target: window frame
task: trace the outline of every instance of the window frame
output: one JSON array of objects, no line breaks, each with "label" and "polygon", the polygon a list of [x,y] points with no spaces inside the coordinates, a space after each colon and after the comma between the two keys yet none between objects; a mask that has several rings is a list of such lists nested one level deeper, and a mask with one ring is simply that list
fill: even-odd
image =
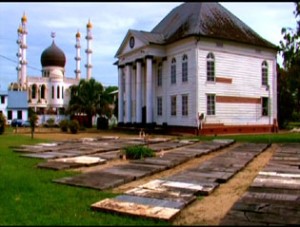
[{"label": "window frame", "polygon": [[158,65],[157,72],[157,86],[160,87],[162,86],[162,64],[161,61]]},{"label": "window frame", "polygon": [[177,104],[177,100],[176,95],[172,95],[170,98],[171,110],[171,114],[170,112],[171,116],[176,116],[177,112],[176,114]]},{"label": "window frame", "polygon": [[171,84],[176,84],[176,59],[174,58],[172,58],[171,65]]},{"label": "window frame", "polygon": [[261,65],[261,76],[262,86],[268,86],[268,66],[267,61],[264,60]]},{"label": "window frame", "polygon": [[162,101],[162,96],[158,96],[157,99],[157,116],[162,116],[162,106],[163,108]]},{"label": "window frame", "polygon": [[216,114],[216,95],[214,94],[206,94],[206,105],[207,103],[206,112],[207,116],[215,116]]},{"label": "window frame", "polygon": [[188,57],[185,53],[185,55],[183,55],[182,60],[182,82],[188,82]]},{"label": "window frame", "polygon": [[262,109],[261,113],[262,117],[268,117],[269,115],[269,98],[267,97],[261,97],[261,111]]},{"label": "window frame", "polygon": [[181,96],[182,104],[182,116],[188,116],[188,94],[184,94]]},{"label": "window frame", "polygon": [[211,52],[210,51],[207,55],[206,60],[206,78],[208,82],[215,82],[216,78],[215,73],[215,57],[213,53]]}]

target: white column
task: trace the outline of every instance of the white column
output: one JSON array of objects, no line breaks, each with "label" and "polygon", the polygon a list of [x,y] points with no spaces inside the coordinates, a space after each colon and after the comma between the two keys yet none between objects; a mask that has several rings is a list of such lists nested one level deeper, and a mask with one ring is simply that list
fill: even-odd
[{"label": "white column", "polygon": [[17,54],[18,60],[18,66],[16,67],[18,76],[17,77],[17,82],[20,83],[21,83],[21,76],[22,76],[21,72],[21,68],[22,52],[21,46],[22,42],[22,29],[21,25],[20,25],[17,31],[18,31],[18,38],[17,43],[19,47],[18,50]]},{"label": "white column", "polygon": [[137,60],[136,63],[136,123],[142,123],[142,73],[141,60]]},{"label": "white column", "polygon": [[76,55],[75,59],[76,63],[76,68],[75,73],[77,81],[78,79],[79,81],[81,77],[80,62],[81,59],[80,54],[80,47],[81,49],[80,40],[80,35],[79,30],[76,34],[76,46],[75,44],[76,51]]},{"label": "white column", "polygon": [[152,79],[153,81],[152,74],[152,61],[153,57],[151,56],[147,56],[146,59],[146,123],[152,123],[153,121],[153,117],[152,112],[153,114],[152,96]]},{"label": "white column", "polygon": [[118,71],[118,121],[119,123],[123,123],[124,121],[124,107],[123,103],[124,103],[123,84],[123,67],[119,66]]},{"label": "white column", "polygon": [[27,62],[26,57],[27,41],[26,42],[27,30],[26,25],[27,19],[24,12],[24,14],[21,20],[22,24],[22,40],[21,47],[22,51],[21,68],[21,85],[24,86],[26,81],[27,71],[27,66],[26,68]]},{"label": "white column", "polygon": [[131,108],[131,79],[132,65],[130,64],[126,64],[125,69],[125,77],[126,95],[126,123],[131,123],[132,119]]},{"label": "white column", "polygon": [[86,79],[89,80],[91,78],[92,74],[92,66],[91,59],[92,49],[92,45],[91,40],[93,39],[91,31],[92,27],[92,25],[89,20],[88,24],[87,25],[87,34],[86,38],[87,42],[87,48],[85,52],[87,53],[87,64],[85,66],[87,70],[86,74]]}]

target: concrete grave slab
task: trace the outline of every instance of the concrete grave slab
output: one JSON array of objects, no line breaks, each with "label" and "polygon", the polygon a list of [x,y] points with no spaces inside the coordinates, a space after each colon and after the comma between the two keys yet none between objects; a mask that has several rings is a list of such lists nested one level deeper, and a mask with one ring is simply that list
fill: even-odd
[{"label": "concrete grave slab", "polygon": [[100,201],[91,205],[91,208],[95,210],[114,212],[143,217],[148,218],[152,218],[169,221],[173,219],[180,211],[180,209],[169,208],[165,207],[161,207],[148,205],[138,204],[130,202],[119,201],[114,199],[106,199],[101,201]]}]

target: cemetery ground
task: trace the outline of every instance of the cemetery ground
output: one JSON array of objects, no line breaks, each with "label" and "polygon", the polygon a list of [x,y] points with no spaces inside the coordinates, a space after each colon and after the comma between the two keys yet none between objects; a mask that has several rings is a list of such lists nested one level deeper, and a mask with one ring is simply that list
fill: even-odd
[{"label": "cemetery ground", "polygon": [[[76,134],[62,133],[58,130],[36,132],[32,140],[29,132],[19,131],[15,134],[9,127],[4,134],[0,136],[0,225],[127,225],[219,225],[221,220],[237,200],[242,196],[258,174],[269,161],[280,143],[292,143],[300,141],[300,134],[286,132],[275,134],[245,135],[219,136],[216,138],[234,139],[236,142],[233,147],[245,142],[272,143],[270,147],[261,153],[226,183],[222,184],[208,196],[198,196],[194,202],[181,211],[172,222],[168,222],[95,211],[91,209],[91,204],[103,199],[116,197],[128,190],[155,179],[168,176],[204,162],[226,152],[226,148],[193,159],[175,167],[119,186],[111,189],[102,191],[53,183],[53,179],[77,175],[78,171],[85,172],[118,164],[127,160],[115,160],[99,166],[78,168],[76,171],[70,170],[55,171],[36,167],[42,159],[20,157],[18,153],[12,151],[11,146],[84,138],[96,138],[102,136],[116,136],[123,138],[138,137],[138,135],[125,133],[119,133],[114,131],[87,130]],[[187,139],[196,138],[200,140],[212,140],[217,137],[208,136],[194,137],[190,135],[183,135],[181,139]],[[154,137],[178,138],[178,134],[174,136],[164,135],[150,135]]]}]

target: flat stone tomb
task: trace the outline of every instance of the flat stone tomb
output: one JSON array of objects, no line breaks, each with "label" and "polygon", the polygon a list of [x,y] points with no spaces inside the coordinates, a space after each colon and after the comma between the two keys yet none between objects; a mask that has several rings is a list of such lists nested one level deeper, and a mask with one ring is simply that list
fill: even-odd
[{"label": "flat stone tomb", "polygon": [[[163,157],[146,158],[142,160],[131,161],[128,163],[116,166],[109,167],[101,170],[94,171],[94,175],[104,176],[109,174],[110,178],[110,182],[103,181],[103,186],[100,179],[96,184],[93,180],[89,181],[91,176],[86,172],[76,176],[58,179],[52,180],[55,182],[65,184],[86,187],[84,186],[90,187],[101,190],[111,188],[118,186],[120,182],[120,178],[123,178],[123,184],[133,180],[139,179],[143,177],[148,176],[173,167],[182,163],[196,156],[196,153],[192,156],[181,147],[181,156],[178,152],[178,149],[171,150],[166,153]],[[214,149],[222,145],[211,142]],[[195,146],[202,146],[196,144],[188,145],[189,148]],[[235,141],[229,141],[228,145],[234,142]],[[114,176],[117,176],[115,181]],[[201,152],[204,150],[200,150]]]},{"label": "flat stone tomb", "polygon": [[[248,151],[254,153],[257,155],[268,148],[269,144],[258,145],[257,149],[251,144],[241,144],[228,152],[213,158],[206,162],[209,162],[209,166],[205,164],[205,168],[201,168],[202,164],[196,167],[185,170],[165,178],[153,180],[147,183],[125,192],[123,196],[122,195],[115,198],[102,200],[91,205],[92,209],[109,212],[108,211],[122,214],[126,213],[126,214],[144,217],[168,220],[173,220],[176,215],[189,204],[194,201],[197,195],[209,195],[220,183],[220,178],[224,183],[244,167],[239,165],[232,167],[232,171],[223,171],[217,167],[227,161],[222,162],[219,160],[226,158],[226,156],[231,157],[230,162],[227,166],[231,165],[244,153],[244,159],[252,160],[256,155],[247,155]],[[144,211],[144,209],[154,210],[159,210],[158,214],[154,215],[153,213]],[[169,209],[180,209],[175,211],[170,212]],[[236,154],[235,161],[232,157]],[[165,212],[163,212],[165,206],[166,208]]]},{"label": "flat stone tomb", "polygon": [[286,225],[300,225],[300,161],[288,162],[283,157],[287,157],[291,160],[299,160],[300,156],[300,143],[295,143],[293,144],[284,144],[278,147],[268,164],[259,173],[246,192],[233,206],[226,216],[221,220],[220,225],[255,225],[259,226],[264,225],[277,225],[281,226]]},{"label": "flat stone tomb", "polygon": [[58,170],[66,169],[71,168],[75,168],[87,166],[97,165],[106,163],[106,160],[98,157],[86,156],[75,156],[77,157],[64,158],[60,158],[50,161],[38,164],[38,167],[43,168],[48,168]]}]

